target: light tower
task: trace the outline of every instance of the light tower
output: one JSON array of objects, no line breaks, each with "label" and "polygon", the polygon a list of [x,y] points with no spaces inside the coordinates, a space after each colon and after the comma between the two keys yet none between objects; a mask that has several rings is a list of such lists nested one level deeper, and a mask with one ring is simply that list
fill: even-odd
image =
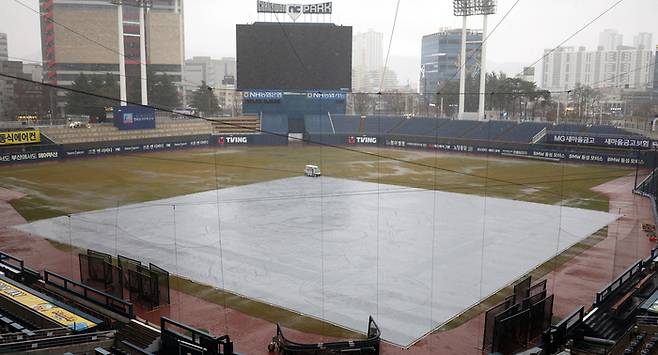
[{"label": "light tower", "polygon": [[459,98],[459,112],[458,119],[463,119],[465,110],[465,78],[466,74],[467,16],[483,15],[483,22],[482,39],[481,44],[480,77],[479,104],[478,119],[485,119],[485,100],[486,78],[486,47],[487,25],[487,16],[496,13],[496,0],[453,0],[454,15],[463,17],[463,22],[460,59],[460,75]]},{"label": "light tower", "polygon": [[148,91],[146,65],[145,11],[153,6],[153,0],[111,0],[110,2],[117,5],[118,18],[118,36],[119,58],[120,94],[121,105],[125,107],[127,99],[126,70],[125,71],[126,60],[124,37],[129,36],[135,37],[135,34],[128,34],[124,33],[124,25],[136,25],[131,21],[124,21],[123,14],[123,6],[139,7],[139,34],[138,34],[140,45],[140,77],[141,105],[148,105]]}]

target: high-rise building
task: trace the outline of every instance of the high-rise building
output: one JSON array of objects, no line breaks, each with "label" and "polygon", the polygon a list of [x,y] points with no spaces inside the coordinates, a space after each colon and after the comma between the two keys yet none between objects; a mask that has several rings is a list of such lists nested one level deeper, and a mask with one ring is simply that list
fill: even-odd
[{"label": "high-rise building", "polygon": [[[436,93],[437,90],[449,80],[460,80],[460,61],[462,29],[455,29],[453,30],[445,30],[429,35],[423,36],[422,40],[421,61],[421,75],[419,85],[420,93]],[[480,51],[479,52],[480,44],[476,42],[482,42],[482,31],[468,30],[467,35],[466,58],[467,59],[466,68],[467,74],[476,75],[479,73]]]},{"label": "high-rise building", "polygon": [[654,53],[651,49],[628,47],[619,42],[615,50],[606,50],[602,45],[595,51],[587,51],[585,47],[561,47],[554,50],[546,50],[542,65],[543,70],[541,87],[552,91],[569,90],[579,84],[596,88],[620,88],[645,89],[652,85]]},{"label": "high-rise building", "polygon": [[654,72],[653,87],[654,91],[658,91],[658,45],[656,45],[656,49],[654,57],[654,63],[653,68],[652,68]]},{"label": "high-rise building", "polygon": [[185,61],[184,76],[184,86],[187,92],[196,90],[204,81],[209,87],[219,87],[226,77],[236,77],[236,59],[232,57],[224,57],[220,59],[213,59],[207,56],[196,56]]},{"label": "high-rise building", "polygon": [[4,61],[8,60],[8,47],[7,34],[5,33],[0,33],[0,61]]},{"label": "high-rise building", "polygon": [[653,47],[653,36],[651,33],[645,32],[641,32],[637,34],[639,35],[634,36],[634,40],[633,45],[635,48],[640,49],[651,50]]},{"label": "high-rise building", "polygon": [[[41,28],[42,40],[42,53],[44,65],[44,81],[66,87],[71,85],[81,72],[87,75],[100,75],[111,74],[120,82],[127,92],[128,99],[140,101],[141,86],[143,74],[141,63],[145,63],[149,71],[159,74],[168,74],[173,81],[180,83],[182,76],[182,67],[184,55],[184,25],[182,13],[183,0],[150,0],[141,17],[140,0],[123,0],[123,6],[118,6],[116,1],[102,0],[40,0],[42,16]],[[125,83],[122,82],[121,77],[125,78]]]},{"label": "high-rise building", "polygon": [[376,73],[381,73],[384,65],[383,60],[383,33],[370,30],[366,32],[360,32],[355,35],[353,39],[352,56],[353,80],[352,84],[354,92],[372,92],[379,91],[380,81],[372,80]]},{"label": "high-rise building", "polygon": [[612,29],[606,29],[600,33],[599,38],[599,47],[606,51],[617,50],[618,46],[623,45],[623,35],[616,30]]},{"label": "high-rise building", "polygon": [[623,49],[608,51],[600,49],[596,51],[586,51],[583,46],[577,50],[572,47],[561,47],[550,53],[546,52],[546,56],[543,61],[542,88],[557,91],[574,88],[577,84],[589,86],[596,88],[634,88],[639,89],[648,87],[651,82],[651,68],[650,64],[653,60],[653,52],[649,50]]},{"label": "high-rise building", "polygon": [[359,32],[354,36],[353,51],[353,67],[363,67],[367,71],[371,71],[380,70],[383,66],[383,33],[374,31],[372,29],[366,32]]},{"label": "high-rise building", "polygon": [[185,61],[183,80],[183,85],[187,101],[190,104],[192,95],[204,81],[208,87],[213,88],[219,102],[225,113],[236,114],[239,110],[240,96],[235,92],[236,88],[236,78],[237,74],[236,59],[232,57],[224,57],[220,59],[213,59],[207,56],[196,56]]}]

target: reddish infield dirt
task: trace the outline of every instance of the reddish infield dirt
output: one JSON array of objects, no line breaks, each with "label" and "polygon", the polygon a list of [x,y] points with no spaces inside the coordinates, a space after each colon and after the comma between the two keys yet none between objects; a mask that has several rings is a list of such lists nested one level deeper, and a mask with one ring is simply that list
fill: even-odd
[{"label": "reddish infield dirt", "polygon": [[[655,223],[649,200],[632,193],[634,178],[630,176],[618,179],[596,187],[596,191],[606,194],[610,199],[610,212],[624,216],[609,226],[607,238],[575,257],[547,275],[548,287],[555,295],[554,314],[559,317],[565,316],[581,305],[591,306],[596,292],[612,280],[622,271],[639,259],[647,256],[655,245],[647,239],[641,228],[641,223]],[[205,329],[216,335],[229,334],[235,345],[236,351],[245,354],[268,354],[267,347],[276,329],[273,323],[172,290],[171,295],[171,305],[152,311],[138,310],[139,316],[158,326],[160,316],[164,315],[199,328]],[[57,248],[45,239],[17,231],[10,226],[26,222],[7,202],[13,199],[20,198],[19,194],[0,188],[0,250],[24,259],[27,265],[40,271],[46,269],[79,279],[78,257],[64,248]],[[449,331],[435,333],[421,340],[409,349],[405,350],[389,344],[382,344],[383,354],[480,354],[483,321],[484,315],[480,315]],[[328,342],[336,339],[286,329],[286,334],[290,339],[300,342]]]}]

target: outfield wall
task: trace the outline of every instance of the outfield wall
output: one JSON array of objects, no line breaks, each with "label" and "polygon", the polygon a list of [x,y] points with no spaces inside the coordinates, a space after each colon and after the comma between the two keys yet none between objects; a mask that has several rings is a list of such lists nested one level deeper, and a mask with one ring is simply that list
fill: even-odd
[{"label": "outfield wall", "polygon": [[[405,136],[350,135],[346,134],[326,135],[307,135],[303,137],[306,144],[322,144],[336,146],[370,146],[433,151],[438,151],[510,157],[551,161],[581,162],[642,167],[653,161],[653,151],[610,149],[597,149],[590,147],[582,147],[551,145],[536,145],[499,142],[454,140],[429,137]],[[181,137],[167,137],[130,141],[106,142],[60,145],[45,145],[18,147],[8,150],[0,150],[0,165],[56,160],[63,159],[174,150],[189,148],[243,146],[263,146],[288,145],[288,138],[284,135],[256,134],[232,134],[228,135],[204,135]]]},{"label": "outfield wall", "polygon": [[654,153],[650,151],[628,150],[597,150],[590,147],[584,147],[520,144],[500,142],[474,141],[453,140],[430,137],[359,135],[306,135],[305,142],[334,145],[391,147],[396,148],[463,153],[471,154],[490,155],[552,161],[582,162],[629,166],[646,166],[649,161],[648,157]]}]

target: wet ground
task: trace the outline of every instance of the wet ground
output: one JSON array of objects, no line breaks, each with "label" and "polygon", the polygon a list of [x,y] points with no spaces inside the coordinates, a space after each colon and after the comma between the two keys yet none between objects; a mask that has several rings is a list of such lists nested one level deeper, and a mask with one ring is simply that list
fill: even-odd
[{"label": "wet ground", "polygon": [[[549,289],[556,294],[555,311],[557,316],[564,316],[579,305],[590,306],[596,292],[637,259],[646,256],[654,245],[645,236],[640,227],[640,223],[654,223],[651,209],[647,200],[631,193],[633,178],[621,178],[596,188],[610,197],[610,213],[624,215],[609,226],[607,238],[561,266],[546,277],[549,282]],[[141,316],[154,322],[163,314],[219,334],[229,333],[236,344],[236,350],[246,354],[266,354],[266,346],[275,330],[275,324],[190,296],[172,290],[172,305],[153,312],[141,312]],[[23,258],[29,266],[40,270],[46,268],[61,273],[77,276],[77,257],[65,248],[58,248],[41,238],[5,227],[23,223],[22,218],[13,212],[8,204],[0,202],[0,225],[0,243],[2,250]],[[402,350],[397,346],[387,345],[382,349],[385,354],[407,353],[476,354],[482,338],[482,317],[479,316],[450,331],[435,333],[423,339],[408,350]],[[289,330],[287,334],[293,339],[301,341],[324,341],[331,340],[321,336]],[[0,190],[0,201],[12,199],[12,193]]]}]

